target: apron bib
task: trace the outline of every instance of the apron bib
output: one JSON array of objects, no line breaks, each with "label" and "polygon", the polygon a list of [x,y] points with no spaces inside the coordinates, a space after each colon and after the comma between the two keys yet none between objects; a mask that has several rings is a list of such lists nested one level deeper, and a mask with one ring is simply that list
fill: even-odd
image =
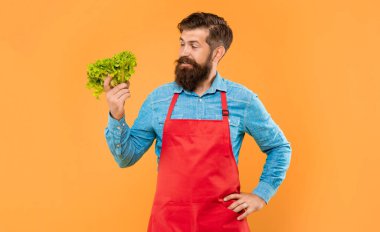
[{"label": "apron bib", "polygon": [[231,144],[226,93],[221,91],[222,120],[174,119],[170,118],[179,95],[178,92],[174,94],[168,111],[163,131],[162,147],[158,170],[156,191],[149,221],[148,232],[250,232],[246,218],[240,221],[236,219],[243,211],[237,213],[227,208],[234,200],[224,202],[222,198],[233,193],[240,193],[240,185],[238,169],[234,158]]}]

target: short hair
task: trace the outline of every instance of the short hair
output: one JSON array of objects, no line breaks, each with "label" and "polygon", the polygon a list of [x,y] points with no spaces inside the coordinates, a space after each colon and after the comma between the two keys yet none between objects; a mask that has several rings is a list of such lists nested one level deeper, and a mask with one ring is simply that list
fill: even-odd
[{"label": "short hair", "polygon": [[228,50],[232,42],[233,38],[233,34],[231,29],[227,23],[223,18],[211,13],[200,12],[196,12],[191,14],[182,20],[177,26],[181,34],[183,30],[189,30],[199,28],[205,28],[209,30],[209,34],[206,39],[207,44],[208,43],[212,50],[218,46],[223,45],[226,51]]}]

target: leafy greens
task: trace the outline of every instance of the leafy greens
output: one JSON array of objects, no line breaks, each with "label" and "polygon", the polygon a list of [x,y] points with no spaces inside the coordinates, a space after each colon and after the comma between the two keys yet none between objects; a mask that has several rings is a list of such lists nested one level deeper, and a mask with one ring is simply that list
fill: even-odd
[{"label": "leafy greens", "polygon": [[111,58],[107,58],[98,60],[94,63],[88,65],[87,69],[87,73],[88,81],[86,85],[88,89],[94,89],[93,95],[98,99],[100,94],[104,91],[103,87],[104,81],[108,74],[113,77],[111,80],[110,85],[113,87],[121,83],[128,81],[134,72],[134,68],[137,64],[135,55],[128,51],[124,51],[115,55]]}]

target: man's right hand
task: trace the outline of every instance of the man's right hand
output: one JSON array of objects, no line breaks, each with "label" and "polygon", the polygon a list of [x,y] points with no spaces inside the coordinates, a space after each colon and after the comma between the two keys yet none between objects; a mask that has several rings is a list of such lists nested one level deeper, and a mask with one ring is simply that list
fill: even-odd
[{"label": "man's right hand", "polygon": [[131,97],[131,94],[129,88],[130,83],[128,80],[126,83],[122,83],[114,87],[110,87],[110,82],[112,78],[109,74],[106,79],[104,81],[104,91],[106,92],[106,96],[110,112],[111,112],[111,116],[117,120],[120,120],[124,115],[124,106],[126,99]]}]

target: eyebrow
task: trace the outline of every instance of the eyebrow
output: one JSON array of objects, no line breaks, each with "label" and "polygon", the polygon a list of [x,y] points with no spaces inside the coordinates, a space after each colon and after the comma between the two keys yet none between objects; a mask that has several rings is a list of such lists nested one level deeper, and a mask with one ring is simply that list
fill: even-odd
[{"label": "eyebrow", "polygon": [[[190,43],[196,43],[200,44],[200,42],[196,40],[187,41]],[[182,37],[179,38],[180,41],[184,41]]]}]

